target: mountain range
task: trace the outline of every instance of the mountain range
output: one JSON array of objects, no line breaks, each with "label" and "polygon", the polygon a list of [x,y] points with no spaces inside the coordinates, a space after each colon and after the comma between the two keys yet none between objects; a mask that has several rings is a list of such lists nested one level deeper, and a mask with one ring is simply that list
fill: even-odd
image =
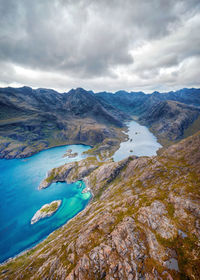
[{"label": "mountain range", "polygon": [[34,90],[30,88],[25,87],[17,89],[9,88],[4,89],[0,89],[0,135],[1,139],[0,152],[0,157],[12,158],[29,156],[34,153],[49,147],[66,144],[75,144],[79,143],[83,144],[94,145],[100,143],[109,138],[123,139],[124,135],[117,129],[124,126],[124,122],[129,116],[111,105],[106,103],[102,100],[97,99],[95,95],[80,88],[61,94],[52,90],[42,89]]},{"label": "mountain range", "polygon": [[133,92],[119,91],[115,93],[104,92],[96,93],[79,88],[70,90],[69,92],[59,93],[50,89],[33,89],[29,87],[15,88],[0,88],[0,158],[13,158],[29,156],[39,151],[50,147],[67,144],[76,144],[78,143],[90,145],[94,147],[99,144],[105,145],[111,154],[119,147],[120,141],[127,139],[123,132],[125,130],[127,121],[133,118],[150,128],[164,146],[170,144],[191,134],[190,127],[192,127],[192,133],[198,131],[200,122],[199,118],[200,112],[200,89],[184,89],[174,92],[163,93],[155,92],[151,94],[146,94],[142,92]]}]

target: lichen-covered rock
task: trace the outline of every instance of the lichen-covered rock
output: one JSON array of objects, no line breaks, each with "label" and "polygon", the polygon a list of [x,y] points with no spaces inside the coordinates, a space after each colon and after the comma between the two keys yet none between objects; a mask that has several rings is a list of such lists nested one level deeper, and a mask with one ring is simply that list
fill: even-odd
[{"label": "lichen-covered rock", "polygon": [[198,200],[193,200],[189,198],[185,197],[182,197],[174,195],[171,194],[169,197],[170,201],[176,206],[174,207],[180,211],[180,209],[185,209],[191,212],[196,216],[200,218],[200,205]]},{"label": "lichen-covered rock", "polygon": [[162,236],[162,237],[167,239],[175,237],[177,233],[177,231],[175,227],[166,215],[167,215],[167,213],[165,205],[159,201],[155,201],[150,205],[152,206],[145,207],[141,207],[138,212],[138,219],[141,223],[145,224],[149,227],[154,230]]}]

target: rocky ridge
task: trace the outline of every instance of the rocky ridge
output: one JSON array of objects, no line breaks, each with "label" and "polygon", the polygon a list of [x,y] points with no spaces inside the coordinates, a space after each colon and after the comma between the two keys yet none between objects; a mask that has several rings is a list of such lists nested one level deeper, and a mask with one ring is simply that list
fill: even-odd
[{"label": "rocky ridge", "polygon": [[[199,191],[200,181],[200,132],[164,150],[159,156],[138,158],[132,157],[117,163],[111,161],[107,162],[99,162],[93,157],[82,161],[73,166],[68,164],[48,173],[49,183],[62,180],[72,181],[83,179],[92,190],[94,196],[92,201],[84,210],[62,227],[54,232],[43,242],[27,253],[1,266],[1,279],[148,279],[199,279],[200,235],[200,195]],[[88,167],[93,164],[93,168],[88,171]]]}]

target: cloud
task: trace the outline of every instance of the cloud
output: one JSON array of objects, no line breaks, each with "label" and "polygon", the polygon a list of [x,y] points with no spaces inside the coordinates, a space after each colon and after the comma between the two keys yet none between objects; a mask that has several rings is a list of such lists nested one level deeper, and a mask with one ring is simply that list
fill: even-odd
[{"label": "cloud", "polygon": [[[187,61],[197,61],[199,57],[199,48],[200,6],[198,0],[161,1],[161,0],[144,1],[120,0],[101,1],[93,0],[37,0],[33,1],[21,0],[0,0],[0,63],[1,67],[0,80],[2,85],[9,84],[24,84],[36,87],[50,87],[62,90],[81,86],[98,91],[98,90],[139,89],[159,88],[164,80],[166,87],[182,87],[181,81],[186,81],[183,76],[188,71],[183,70],[183,65],[188,69],[192,65]],[[198,68],[192,71],[187,85],[195,84],[199,72]]]}]

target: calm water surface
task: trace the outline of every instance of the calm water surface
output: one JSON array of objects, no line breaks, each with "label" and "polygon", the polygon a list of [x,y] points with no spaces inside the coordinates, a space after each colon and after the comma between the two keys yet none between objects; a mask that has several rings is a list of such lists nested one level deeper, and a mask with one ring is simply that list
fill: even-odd
[{"label": "calm water surface", "polygon": [[[41,180],[45,178],[47,171],[68,162],[81,160],[83,157],[82,152],[88,150],[91,146],[77,145],[72,145],[68,146],[56,147],[41,152],[31,157],[24,159],[0,160],[0,196],[1,200],[0,205],[0,263],[26,249],[31,247],[36,244],[79,212],[84,209],[90,199],[91,193],[81,193],[85,185],[78,182],[74,184],[58,183],[54,183],[48,189],[38,190],[38,186]],[[31,219],[37,210],[41,208],[44,204],[51,202],[55,200],[62,200],[62,203],[58,211],[52,216],[42,220],[32,225],[30,224]],[[61,157],[69,148],[78,153],[78,157],[71,159]]]},{"label": "calm water surface", "polygon": [[120,147],[115,153],[113,157],[114,161],[118,161],[124,159],[129,156],[131,155],[140,156],[151,156],[156,155],[156,151],[160,148],[162,147],[157,141],[156,137],[151,133],[147,127],[141,125],[134,121],[132,121],[127,124],[128,128],[128,132],[127,133],[129,137],[129,140],[125,142],[121,143]]},{"label": "calm water surface", "polygon": [[[81,194],[85,184],[80,185],[80,181],[74,184],[58,183],[52,184],[49,188],[38,191],[38,184],[46,177],[46,173],[51,169],[67,162],[76,161],[83,159],[82,152],[88,150],[91,146],[77,145],[67,146],[57,147],[43,151],[29,158],[24,159],[0,160],[0,195],[1,199],[0,206],[0,262],[4,261],[10,257],[12,257],[26,249],[31,247],[39,242],[83,209],[84,209],[90,199],[91,195],[90,193]],[[131,155],[142,156],[149,156],[156,155],[156,151],[162,146],[157,141],[156,137],[149,131],[147,127],[140,125],[132,120],[128,125],[129,129],[128,131],[129,141],[121,143],[119,150],[115,153],[113,157],[115,161],[121,160]],[[52,216],[42,220],[32,225],[30,224],[31,219],[37,210],[41,208],[44,204],[51,202],[55,200],[62,200],[62,203],[58,211]],[[69,148],[78,153],[78,157],[71,159],[61,157]]]}]

